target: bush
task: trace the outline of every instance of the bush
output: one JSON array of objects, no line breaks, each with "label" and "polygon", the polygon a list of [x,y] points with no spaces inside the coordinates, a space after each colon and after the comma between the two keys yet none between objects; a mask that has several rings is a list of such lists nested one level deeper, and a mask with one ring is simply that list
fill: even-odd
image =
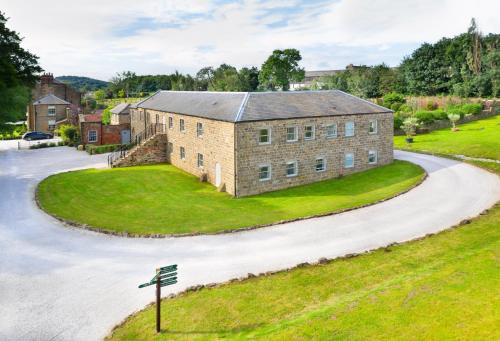
[{"label": "bush", "polygon": [[432,111],[433,116],[435,120],[446,120],[448,119],[448,115],[445,111],[441,109],[437,109],[437,110]]},{"label": "bush", "polygon": [[58,135],[62,138],[65,143],[69,144],[73,144],[77,143],[79,138],[78,133],[78,129],[77,127],[73,125],[65,124],[66,125],[61,125],[57,130]]},{"label": "bush", "polygon": [[419,122],[423,124],[430,124],[430,123],[434,122],[435,119],[433,111],[419,110],[415,113],[415,116],[418,121]]},{"label": "bush", "polygon": [[462,109],[465,114],[465,115],[470,114],[476,115],[477,114],[481,113],[483,106],[481,103],[467,103],[462,105]]},{"label": "bush", "polygon": [[427,102],[426,107],[427,110],[432,111],[437,109],[438,107],[437,103],[433,102]]},{"label": "bush", "polygon": [[406,100],[403,94],[398,93],[394,92],[392,92],[385,95],[384,94],[383,100],[384,106],[391,108],[392,108],[392,105],[396,103],[401,104],[399,105],[406,103]]},{"label": "bush", "polygon": [[402,125],[401,128],[405,133],[408,138],[410,138],[416,134],[416,130],[419,125],[418,123],[418,119],[415,117],[409,117],[404,120]]},{"label": "bush", "polygon": [[48,142],[48,147],[55,147],[58,145],[54,142],[50,142],[49,144]]},{"label": "bush", "polygon": [[99,145],[101,146],[95,145],[91,145],[89,144],[85,146],[85,150],[91,155],[106,153],[112,152],[113,151],[117,149],[120,145],[121,144],[117,144]]},{"label": "bush", "polygon": [[403,119],[397,112],[394,116],[394,128],[400,128],[403,124]]},{"label": "bush", "polygon": [[58,146],[64,146],[66,143],[63,141],[59,141],[58,144]]},{"label": "bush", "polygon": [[394,103],[390,105],[390,109],[396,112],[398,112],[403,104],[399,103]]}]

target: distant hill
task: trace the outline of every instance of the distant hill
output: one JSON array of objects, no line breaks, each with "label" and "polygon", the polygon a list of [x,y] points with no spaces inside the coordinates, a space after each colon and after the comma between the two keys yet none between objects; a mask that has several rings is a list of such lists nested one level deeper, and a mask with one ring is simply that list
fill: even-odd
[{"label": "distant hill", "polygon": [[78,90],[82,92],[93,91],[104,88],[108,85],[108,82],[96,79],[86,77],[76,76],[60,76],[55,79],[64,83],[65,83]]}]

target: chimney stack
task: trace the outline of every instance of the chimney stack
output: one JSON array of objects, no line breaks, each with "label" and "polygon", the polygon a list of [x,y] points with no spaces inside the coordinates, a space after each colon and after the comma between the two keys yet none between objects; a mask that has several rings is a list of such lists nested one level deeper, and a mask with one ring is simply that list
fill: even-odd
[{"label": "chimney stack", "polygon": [[53,83],[54,79],[53,74],[51,73],[44,73],[40,78],[41,84],[49,84]]}]

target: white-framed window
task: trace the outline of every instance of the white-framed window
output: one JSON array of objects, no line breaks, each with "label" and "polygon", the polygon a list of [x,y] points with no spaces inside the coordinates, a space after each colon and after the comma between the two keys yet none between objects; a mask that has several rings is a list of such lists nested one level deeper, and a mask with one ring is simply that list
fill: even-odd
[{"label": "white-framed window", "polygon": [[315,126],[313,125],[306,125],[304,128],[304,140],[313,140],[315,137]]},{"label": "white-framed window", "polygon": [[203,136],[204,132],[204,130],[203,123],[199,122],[197,122],[197,136],[199,137]]},{"label": "white-framed window", "polygon": [[258,137],[258,141],[260,145],[271,144],[271,129],[269,128],[263,128],[259,129]]},{"label": "white-framed window", "polygon": [[298,141],[298,130],[297,126],[286,127],[286,141],[289,142],[294,142]]},{"label": "white-framed window", "polygon": [[326,170],[326,161],[324,157],[320,157],[316,158],[315,168],[316,172],[322,172]]},{"label": "white-framed window", "polygon": [[180,120],[179,124],[180,122],[179,128],[181,132],[185,132],[185,123],[184,119],[180,119]]},{"label": "white-framed window", "polygon": [[333,138],[337,137],[337,124],[329,124],[327,125],[326,126],[326,137],[329,138]]},{"label": "white-framed window", "polygon": [[378,155],[377,151],[374,150],[370,150],[368,153],[368,163],[371,164],[376,164],[378,161]]},{"label": "white-framed window", "polygon": [[185,160],[185,149],[184,147],[180,147],[180,159]]},{"label": "white-framed window", "polygon": [[168,123],[169,129],[172,129],[173,127],[173,117],[168,117]]},{"label": "white-framed window", "polygon": [[286,163],[286,177],[292,177],[297,176],[298,172],[298,165],[297,161],[291,161]]},{"label": "white-framed window", "polygon": [[54,120],[48,120],[48,130],[54,130],[56,127],[56,121]]},{"label": "white-framed window", "polygon": [[377,134],[378,128],[377,120],[375,119],[369,121],[369,134]]},{"label": "white-framed window", "polygon": [[355,129],[354,122],[350,121],[345,123],[345,135],[346,137],[350,137],[354,136],[354,133]]},{"label": "white-framed window", "polygon": [[269,164],[259,165],[259,181],[267,181],[271,179],[271,167]]},{"label": "white-framed window", "polygon": [[47,115],[50,116],[55,116],[56,114],[56,107],[54,106],[48,106],[48,108]]},{"label": "white-framed window", "polygon": [[97,130],[89,130],[88,133],[88,142],[97,142],[97,138],[98,136],[97,134]]},{"label": "white-framed window", "polygon": [[204,164],[204,158],[203,154],[199,153],[197,155],[197,165],[199,168],[203,168]]},{"label": "white-framed window", "polygon": [[350,168],[354,167],[354,154],[352,153],[346,153],[344,157],[344,168]]}]

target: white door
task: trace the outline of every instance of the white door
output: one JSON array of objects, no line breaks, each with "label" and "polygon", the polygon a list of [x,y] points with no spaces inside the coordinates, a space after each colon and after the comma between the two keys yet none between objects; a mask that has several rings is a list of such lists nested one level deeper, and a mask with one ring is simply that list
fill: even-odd
[{"label": "white door", "polygon": [[221,167],[219,163],[216,163],[215,170],[215,184],[217,187],[220,186],[221,182]]}]

